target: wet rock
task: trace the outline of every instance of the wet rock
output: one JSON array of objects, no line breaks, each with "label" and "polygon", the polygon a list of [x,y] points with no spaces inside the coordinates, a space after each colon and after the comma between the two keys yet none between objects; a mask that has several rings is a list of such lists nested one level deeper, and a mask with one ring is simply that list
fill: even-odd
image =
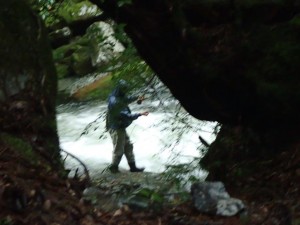
[{"label": "wet rock", "polygon": [[216,215],[227,216],[231,216],[235,215],[245,208],[243,203],[240,199],[231,198],[225,189],[223,182],[200,182],[198,183],[194,183],[191,187],[191,193],[193,202],[195,207],[201,212]]},{"label": "wet rock", "polygon": [[83,192],[83,198],[85,201],[89,201],[96,207],[101,209],[105,211],[112,211],[118,209],[120,206],[119,200],[113,195],[111,193],[107,193],[100,189],[96,187],[88,187],[90,188],[86,188]]},{"label": "wet rock", "polygon": [[131,209],[136,211],[143,210],[149,210],[151,205],[150,200],[148,198],[140,196],[132,196],[127,199],[126,199],[121,203],[125,205],[126,205]]}]

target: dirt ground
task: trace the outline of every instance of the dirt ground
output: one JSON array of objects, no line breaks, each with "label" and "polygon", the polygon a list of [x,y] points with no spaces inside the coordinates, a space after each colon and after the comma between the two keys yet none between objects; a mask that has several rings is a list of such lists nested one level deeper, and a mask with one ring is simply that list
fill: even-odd
[{"label": "dirt ground", "polygon": [[87,185],[86,180],[63,178],[50,168],[43,159],[31,163],[21,154],[6,146],[0,146],[0,225],[78,225],[94,225],[98,224],[113,225],[225,225],[276,225],[300,225],[300,193],[299,189],[300,179],[300,155],[299,148],[295,148],[293,152],[283,153],[267,165],[265,170],[258,173],[254,176],[238,180],[226,188],[232,197],[239,198],[246,204],[247,210],[239,215],[230,218],[202,214],[196,211],[191,202],[172,207],[168,207],[158,212],[140,212],[134,211],[125,206],[111,212],[102,211],[93,207],[90,203],[83,200],[82,192]]}]

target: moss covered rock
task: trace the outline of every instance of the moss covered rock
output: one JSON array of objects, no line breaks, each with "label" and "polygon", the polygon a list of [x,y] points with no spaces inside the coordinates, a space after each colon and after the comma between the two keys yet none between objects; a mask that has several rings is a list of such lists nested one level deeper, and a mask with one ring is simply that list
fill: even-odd
[{"label": "moss covered rock", "polygon": [[68,45],[64,45],[54,50],[53,51],[53,57],[56,65],[56,69],[58,73],[59,78],[71,76],[81,76],[91,72],[95,69],[92,65],[91,60],[89,42],[88,38],[82,37],[84,38],[77,39],[73,41]]},{"label": "moss covered rock", "polygon": [[66,45],[64,45],[53,50],[53,57],[56,64],[59,78],[71,76],[83,76],[96,70],[104,66],[106,66],[114,59],[120,55],[120,53],[124,51],[124,47],[118,42],[114,36],[113,30],[110,24],[103,22],[97,22],[90,25],[87,30],[85,35],[81,37],[76,38]]},{"label": "moss covered rock", "polygon": [[99,15],[102,13],[99,8],[95,5],[92,4],[88,1],[77,1],[71,0],[73,1],[67,1],[62,3],[62,5],[59,9],[58,14],[61,17],[68,23],[79,20],[83,20],[92,17]]},{"label": "moss covered rock", "polygon": [[72,68],[75,74],[78,75],[85,75],[89,73],[93,72],[94,68],[91,62],[91,58],[89,50],[89,47],[82,47],[78,49],[72,54],[71,60],[72,64]]}]

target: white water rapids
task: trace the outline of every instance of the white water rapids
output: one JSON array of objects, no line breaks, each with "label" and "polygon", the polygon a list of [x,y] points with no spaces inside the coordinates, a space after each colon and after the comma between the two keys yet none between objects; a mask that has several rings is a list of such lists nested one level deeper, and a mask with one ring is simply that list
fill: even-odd
[{"label": "white water rapids", "polygon": [[[201,144],[198,136],[201,135],[209,144],[213,141],[215,137],[213,130],[215,123],[203,123],[186,114],[182,119],[194,128],[188,129],[179,122],[175,122],[176,127],[182,127],[183,129],[176,130],[170,126],[173,120],[175,113],[162,111],[158,101],[150,103],[146,101],[141,105],[134,104],[130,105],[133,112],[150,111],[149,115],[140,117],[131,124],[127,131],[134,146],[134,150],[137,166],[142,166],[146,168],[145,171],[152,172],[164,172],[166,164],[183,163],[190,162],[195,157],[200,157],[201,155],[199,148]],[[107,107],[105,102],[95,102],[91,103],[70,103],[57,106],[57,120],[60,143],[61,148],[79,158],[87,167],[90,173],[91,177],[96,177],[111,163],[113,146],[110,137],[104,128],[105,123],[103,118],[98,119],[89,129],[87,134],[80,136],[87,126],[98,118],[100,114],[105,112]],[[70,157],[67,157],[65,163],[67,168],[74,170],[80,167],[78,163]],[[124,155],[120,164],[120,170],[128,170],[127,162]],[[178,138],[179,130],[183,131],[182,136]]]}]

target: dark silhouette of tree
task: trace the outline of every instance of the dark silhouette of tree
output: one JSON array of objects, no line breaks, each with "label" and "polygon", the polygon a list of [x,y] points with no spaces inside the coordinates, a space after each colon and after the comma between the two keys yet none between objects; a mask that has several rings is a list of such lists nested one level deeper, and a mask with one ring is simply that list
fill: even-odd
[{"label": "dark silhouette of tree", "polygon": [[55,105],[56,91],[56,74],[51,54],[51,51],[46,30],[40,18],[32,12],[28,6],[24,1],[13,0],[11,1],[1,1],[0,6],[0,55],[1,59],[0,64],[0,99],[1,103],[0,112],[1,118],[0,120],[1,134],[5,133],[18,138],[31,145],[33,149],[41,154],[48,159],[51,164],[59,164],[60,159],[58,143],[58,138],[56,132]]}]

